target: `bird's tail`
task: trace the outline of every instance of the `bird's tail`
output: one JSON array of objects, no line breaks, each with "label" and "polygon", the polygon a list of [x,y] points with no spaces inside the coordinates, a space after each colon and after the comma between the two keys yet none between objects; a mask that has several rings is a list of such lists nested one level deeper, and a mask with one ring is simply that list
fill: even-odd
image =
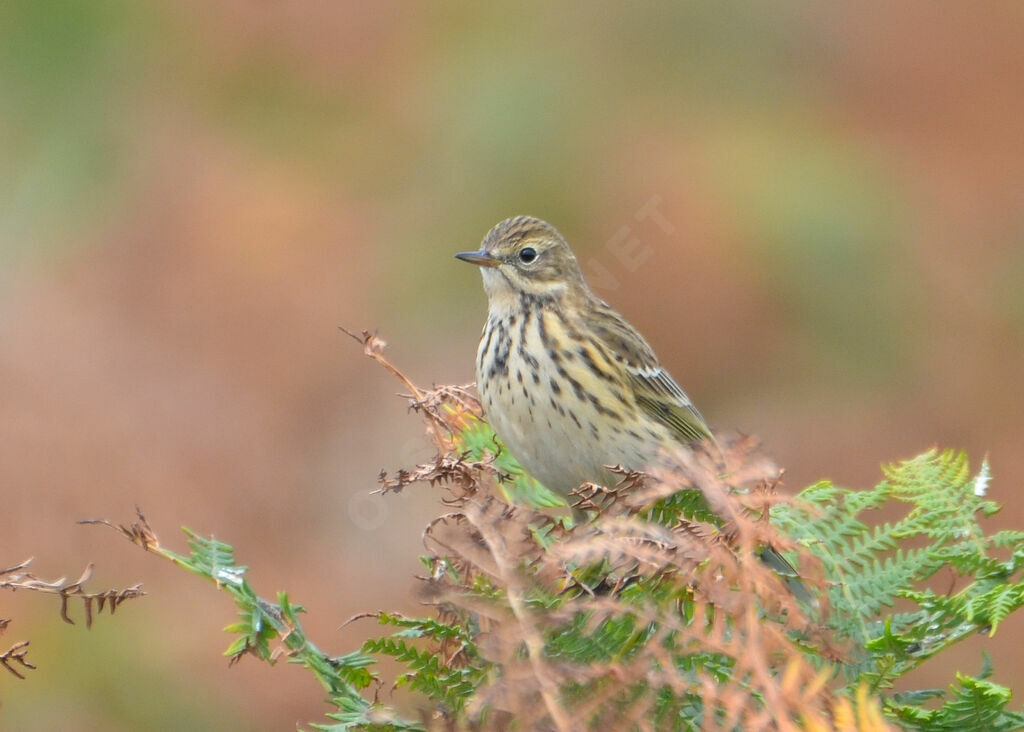
[{"label": "bird's tail", "polygon": [[812,606],[814,602],[814,598],[801,580],[797,571],[778,551],[769,546],[764,546],[759,553],[759,558],[764,565],[779,575],[785,585],[792,595],[803,605]]}]

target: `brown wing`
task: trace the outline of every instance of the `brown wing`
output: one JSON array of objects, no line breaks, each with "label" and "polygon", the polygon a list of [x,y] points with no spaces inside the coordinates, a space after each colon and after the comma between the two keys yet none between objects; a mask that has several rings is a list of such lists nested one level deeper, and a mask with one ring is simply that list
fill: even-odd
[{"label": "brown wing", "polygon": [[610,347],[617,356],[621,356],[638,404],[648,414],[671,429],[682,442],[689,442],[711,438],[712,434],[705,420],[687,395],[666,370],[661,367],[652,349],[639,333],[613,309],[605,303],[599,301],[596,307],[599,317],[595,319],[602,341]]},{"label": "brown wing", "polygon": [[637,402],[646,412],[672,429],[675,434],[684,442],[698,441],[712,437],[711,432],[703,417],[686,394],[665,370],[659,367],[652,369],[629,369]]}]

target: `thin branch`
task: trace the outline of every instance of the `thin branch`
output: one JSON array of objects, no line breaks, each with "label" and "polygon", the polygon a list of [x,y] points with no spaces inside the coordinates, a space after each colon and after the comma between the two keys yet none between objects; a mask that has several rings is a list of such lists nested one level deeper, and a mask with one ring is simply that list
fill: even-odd
[{"label": "thin branch", "polygon": [[375,360],[402,382],[413,394],[417,401],[423,401],[423,392],[410,380],[383,356],[383,351],[388,343],[375,334],[365,330],[358,334],[342,326],[338,326],[341,331],[363,345],[365,355]]},{"label": "thin branch", "polygon": [[[4,571],[0,576],[0,589],[16,590],[20,589],[57,595],[61,598],[60,616],[68,624],[75,624],[69,613],[69,603],[72,598],[80,599],[84,607],[87,628],[91,628],[93,620],[93,607],[100,613],[108,606],[112,615],[122,602],[145,595],[139,584],[120,590],[108,590],[94,593],[86,592],[83,586],[92,576],[93,564],[89,563],[86,567],[79,579],[70,583],[63,577],[53,581],[44,581],[27,572],[15,573],[13,569]],[[23,569],[28,566],[28,561],[19,565],[18,569]]]},{"label": "thin branch", "polygon": [[37,667],[26,660],[28,648],[30,642],[26,640],[14,644],[6,651],[0,654],[0,666],[2,666],[19,679],[24,679],[25,675],[18,670],[14,665],[16,663],[23,668],[33,670]]},{"label": "thin branch", "polygon": [[131,542],[147,551],[160,553],[161,548],[158,539],[138,506],[135,507],[137,520],[129,525],[115,524],[105,519],[81,519],[77,523],[87,525],[103,525],[114,530],[119,533]]}]

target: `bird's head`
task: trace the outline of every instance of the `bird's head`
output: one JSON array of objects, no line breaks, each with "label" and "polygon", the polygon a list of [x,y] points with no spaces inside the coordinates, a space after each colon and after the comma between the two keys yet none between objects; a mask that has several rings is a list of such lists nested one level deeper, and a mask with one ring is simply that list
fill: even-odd
[{"label": "bird's head", "polygon": [[526,216],[517,216],[503,221],[492,228],[484,238],[479,251],[458,253],[456,258],[481,266],[485,290],[492,306],[500,305],[504,300],[510,302],[523,294],[549,299],[586,292],[586,286],[576,258],[566,241],[554,227],[543,220]]}]

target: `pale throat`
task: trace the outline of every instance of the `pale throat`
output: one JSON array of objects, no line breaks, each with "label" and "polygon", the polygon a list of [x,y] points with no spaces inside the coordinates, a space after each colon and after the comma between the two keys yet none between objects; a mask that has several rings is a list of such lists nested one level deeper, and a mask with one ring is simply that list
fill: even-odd
[{"label": "pale throat", "polygon": [[558,299],[564,295],[569,287],[563,282],[535,282],[515,280],[515,285],[511,284],[501,273],[492,269],[484,269],[482,272],[485,292],[488,298],[489,316],[504,319],[520,311],[522,306],[520,297],[524,294],[547,297]]}]

